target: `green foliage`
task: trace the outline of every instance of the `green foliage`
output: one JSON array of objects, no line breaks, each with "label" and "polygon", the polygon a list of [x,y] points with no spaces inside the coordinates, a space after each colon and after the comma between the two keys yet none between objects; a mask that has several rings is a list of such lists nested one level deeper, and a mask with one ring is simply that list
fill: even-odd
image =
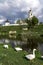
[{"label": "green foliage", "polygon": [[34,16],[32,18],[32,25],[35,26],[38,22],[38,18]]},{"label": "green foliage", "polygon": [[17,37],[18,40],[22,40],[22,35],[20,34],[18,34]]},{"label": "green foliage", "polygon": [[28,23],[28,30],[31,26],[31,24],[30,20],[26,19],[25,18],[25,22]]},{"label": "green foliage", "polygon": [[32,20],[28,19],[30,20],[26,19],[25,18],[25,22],[28,23],[28,29],[34,27],[37,23],[38,25],[38,18],[34,16],[33,15]]}]

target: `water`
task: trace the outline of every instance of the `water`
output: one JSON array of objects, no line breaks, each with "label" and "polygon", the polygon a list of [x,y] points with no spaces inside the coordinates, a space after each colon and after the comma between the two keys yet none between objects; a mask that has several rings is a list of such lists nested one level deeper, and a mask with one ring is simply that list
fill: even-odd
[{"label": "water", "polygon": [[34,41],[36,40],[33,41],[32,39],[30,42],[30,40],[23,42],[25,41],[20,41],[14,40],[10,39],[12,40],[5,38],[7,39],[0,39],[0,44],[11,44],[12,48],[16,47],[14,46],[19,46],[23,48],[23,50],[30,51],[30,49],[36,48],[37,49],[41,52],[42,56],[43,54],[43,43],[39,42],[41,43]]}]

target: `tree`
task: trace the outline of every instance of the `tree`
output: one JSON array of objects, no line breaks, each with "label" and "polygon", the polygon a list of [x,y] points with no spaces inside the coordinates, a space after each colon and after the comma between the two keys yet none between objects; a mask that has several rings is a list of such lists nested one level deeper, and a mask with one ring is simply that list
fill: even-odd
[{"label": "tree", "polygon": [[32,26],[36,26],[34,25],[38,24],[38,18],[35,16],[33,16],[32,19]]},{"label": "tree", "polygon": [[28,25],[28,29],[29,29],[31,25],[30,20],[29,21],[26,17],[25,21]]},{"label": "tree", "polygon": [[38,18],[35,16],[32,17],[32,18],[28,20],[29,19],[25,19],[25,22],[28,23],[28,29],[31,28],[33,28],[37,23],[38,25]]}]

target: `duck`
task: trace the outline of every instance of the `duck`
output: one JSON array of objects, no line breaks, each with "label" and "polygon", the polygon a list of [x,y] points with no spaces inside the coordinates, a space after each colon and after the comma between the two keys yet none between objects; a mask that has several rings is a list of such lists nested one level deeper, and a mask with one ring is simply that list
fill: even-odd
[{"label": "duck", "polygon": [[29,54],[25,56],[27,59],[32,60],[35,58],[35,53],[36,49],[33,49],[33,54]]}]

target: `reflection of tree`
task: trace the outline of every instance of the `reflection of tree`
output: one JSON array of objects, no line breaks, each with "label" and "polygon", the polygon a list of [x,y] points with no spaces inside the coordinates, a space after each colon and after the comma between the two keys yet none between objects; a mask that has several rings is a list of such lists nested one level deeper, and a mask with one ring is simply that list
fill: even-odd
[{"label": "reflection of tree", "polygon": [[33,49],[38,47],[38,43],[36,39],[31,39],[33,38],[29,39],[28,37],[27,41],[27,45],[28,43],[29,48]]},{"label": "reflection of tree", "polygon": [[27,33],[23,32],[21,34],[22,36],[22,40],[26,42],[27,40]]},{"label": "reflection of tree", "polygon": [[27,43],[25,44],[23,44],[23,49],[33,49],[38,47],[38,42],[36,38],[29,36],[27,39],[27,33],[23,32],[22,34],[18,34],[18,39],[23,41]]},{"label": "reflection of tree", "polygon": [[22,38],[21,34],[18,34],[17,37],[17,39],[21,41],[22,39]]}]

